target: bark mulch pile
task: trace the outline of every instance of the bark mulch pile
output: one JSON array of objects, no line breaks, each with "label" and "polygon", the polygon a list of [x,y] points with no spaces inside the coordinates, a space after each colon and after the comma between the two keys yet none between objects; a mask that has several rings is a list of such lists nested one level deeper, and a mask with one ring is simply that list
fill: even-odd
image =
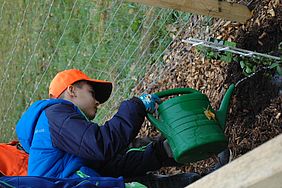
[{"label": "bark mulch pile", "polygon": [[[153,65],[148,71],[145,77],[145,81],[136,87],[135,93],[152,93],[168,89],[179,87],[190,87],[199,90],[207,95],[211,102],[213,108],[218,109],[221,99],[229,85],[236,82],[245,77],[239,64],[235,62],[231,63],[207,59],[194,48],[192,48],[182,40],[191,37],[206,40],[210,37],[237,42],[238,47],[254,51],[271,54],[277,56],[282,54],[278,47],[282,40],[282,3],[278,0],[257,0],[248,2],[248,6],[252,8],[253,16],[244,25],[219,19],[210,19],[200,16],[193,16],[188,24],[183,27],[173,28],[171,34],[175,40],[165,54],[163,58],[163,64],[159,65]],[[282,96],[278,94],[281,86],[273,84],[273,71],[262,71],[254,76],[246,80],[237,86],[230,102],[230,108],[225,131],[226,135],[229,139],[229,146],[232,151],[234,159],[242,155],[274,137],[282,133]],[[172,174],[188,171],[194,171],[204,175],[212,165],[216,162],[212,159],[209,159],[178,168],[162,168],[159,173]],[[139,136],[150,136],[154,137],[160,134],[148,121],[146,121]]]}]

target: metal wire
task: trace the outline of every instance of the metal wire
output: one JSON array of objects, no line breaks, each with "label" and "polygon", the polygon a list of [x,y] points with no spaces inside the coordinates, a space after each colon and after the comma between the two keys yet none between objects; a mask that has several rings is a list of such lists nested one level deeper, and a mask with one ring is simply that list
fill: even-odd
[{"label": "metal wire", "polygon": [[[17,25],[17,29],[16,29],[18,32],[16,37],[15,42],[13,46],[13,49],[11,50],[11,54],[6,66],[6,68],[0,83],[0,92],[1,90],[4,94],[5,87],[2,86],[4,86],[4,82],[7,80],[8,76],[7,76],[9,68],[10,65],[14,56],[14,54],[18,45],[17,45],[19,41],[20,37],[20,36],[22,32],[20,32],[24,22],[28,8],[30,4],[30,1],[28,1],[28,2],[23,13],[21,23]],[[5,3],[3,3],[2,9],[3,8]]]},{"label": "metal wire", "polygon": [[229,52],[243,56],[248,57],[263,57],[276,60],[282,60],[280,57],[278,57],[266,54],[256,52],[248,50],[246,50],[234,47],[225,46],[220,44],[216,44],[211,42],[198,39],[190,38],[189,39],[183,40],[181,41],[187,43],[192,44],[192,47],[199,46],[203,46],[214,49],[218,51],[222,51]]},{"label": "metal wire", "polygon": [[47,21],[49,17],[54,1],[54,0],[51,3],[51,4],[48,11],[47,15],[40,32],[38,36],[37,41],[34,48],[32,55],[31,55],[29,60],[25,67],[17,86],[16,85],[16,90],[14,91],[12,99],[10,105],[7,110],[4,116],[2,123],[0,127],[3,127],[3,124],[6,122],[7,116],[9,113],[9,112],[11,109],[14,102],[15,97],[17,93],[23,79],[27,70],[27,69],[31,62],[31,58],[32,59],[35,52],[36,51],[39,40],[47,23]]}]

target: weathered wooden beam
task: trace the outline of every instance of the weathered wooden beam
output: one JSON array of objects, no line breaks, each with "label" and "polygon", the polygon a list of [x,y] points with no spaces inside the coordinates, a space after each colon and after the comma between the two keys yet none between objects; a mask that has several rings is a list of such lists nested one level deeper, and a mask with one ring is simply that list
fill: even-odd
[{"label": "weathered wooden beam", "polygon": [[243,23],[248,19],[251,17],[251,11],[247,8],[249,7],[236,3],[230,3],[225,1],[219,0],[127,0],[130,2],[135,2],[163,8],[169,8],[182,11],[189,12],[196,14],[197,14],[221,18],[233,21],[237,21]]},{"label": "weathered wooden beam", "polygon": [[237,187],[252,188],[282,188],[282,156],[281,158],[282,150],[282,134],[278,136],[258,147],[235,160],[218,170],[206,176],[192,184],[187,187],[190,188],[207,188],[211,187],[222,188],[233,188]]}]

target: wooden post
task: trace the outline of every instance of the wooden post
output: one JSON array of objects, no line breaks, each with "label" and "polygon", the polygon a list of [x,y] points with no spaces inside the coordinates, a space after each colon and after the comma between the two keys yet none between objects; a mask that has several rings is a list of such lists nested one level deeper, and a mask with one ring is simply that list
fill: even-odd
[{"label": "wooden post", "polygon": [[227,20],[236,21],[243,23],[248,19],[251,17],[251,13],[247,6],[242,5],[237,3],[230,3],[225,1],[219,0],[127,0],[130,2],[135,2],[163,8],[169,8],[182,11],[209,16],[220,18],[227,19]]},{"label": "wooden post", "polygon": [[240,187],[249,188],[282,188],[282,160],[281,156],[282,152],[282,134],[269,141],[249,152],[216,171],[188,186],[188,188],[207,188],[211,187],[220,188],[236,188]]}]

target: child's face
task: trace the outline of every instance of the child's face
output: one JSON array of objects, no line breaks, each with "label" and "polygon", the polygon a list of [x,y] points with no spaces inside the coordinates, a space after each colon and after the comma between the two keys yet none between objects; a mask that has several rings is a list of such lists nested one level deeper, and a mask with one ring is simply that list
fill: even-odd
[{"label": "child's face", "polygon": [[92,86],[85,82],[84,84],[83,82],[82,88],[75,87],[76,93],[76,95],[74,103],[81,109],[90,120],[94,119],[96,115],[99,104],[95,97],[95,92],[92,87]]}]

